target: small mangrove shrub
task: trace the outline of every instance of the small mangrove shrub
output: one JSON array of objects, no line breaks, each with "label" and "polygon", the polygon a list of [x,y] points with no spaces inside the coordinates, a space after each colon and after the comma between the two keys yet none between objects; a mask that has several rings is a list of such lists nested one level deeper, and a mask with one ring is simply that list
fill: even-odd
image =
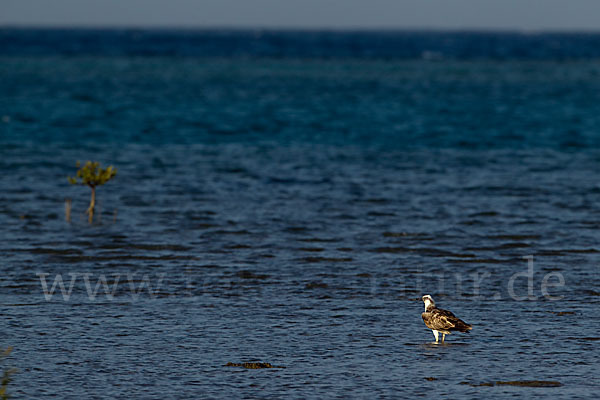
[{"label": "small mangrove shrub", "polygon": [[87,161],[82,167],[79,160],[76,165],[79,168],[75,177],[68,177],[69,182],[74,185],[83,185],[91,188],[91,197],[90,204],[86,212],[88,216],[88,222],[91,224],[93,220],[95,205],[96,187],[104,184],[115,177],[117,170],[112,165],[102,169],[99,162]]}]

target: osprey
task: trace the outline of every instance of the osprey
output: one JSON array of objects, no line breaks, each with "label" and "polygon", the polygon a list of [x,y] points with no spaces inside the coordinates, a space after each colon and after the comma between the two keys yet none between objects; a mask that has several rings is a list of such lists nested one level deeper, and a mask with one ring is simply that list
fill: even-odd
[{"label": "osprey", "polygon": [[445,310],[436,307],[433,299],[430,295],[426,295],[421,298],[425,304],[425,311],[422,316],[426,326],[432,330],[436,340],[435,342],[438,343],[438,336],[440,331],[442,334],[442,341],[444,343],[445,335],[451,333],[451,331],[459,331],[467,334],[473,327],[455,316],[452,312]]}]

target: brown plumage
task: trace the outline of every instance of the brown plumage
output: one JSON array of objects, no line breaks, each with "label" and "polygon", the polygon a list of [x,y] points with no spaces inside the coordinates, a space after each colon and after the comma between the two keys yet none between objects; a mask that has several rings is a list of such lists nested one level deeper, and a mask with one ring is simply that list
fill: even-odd
[{"label": "brown plumage", "polygon": [[467,333],[472,329],[471,325],[466,323],[455,316],[452,312],[435,307],[435,303],[430,295],[427,295],[422,298],[425,304],[425,312],[421,314],[426,326],[432,330],[437,342],[438,342],[438,332],[443,333],[442,342],[443,342],[446,334],[449,334],[453,331],[457,331]]}]

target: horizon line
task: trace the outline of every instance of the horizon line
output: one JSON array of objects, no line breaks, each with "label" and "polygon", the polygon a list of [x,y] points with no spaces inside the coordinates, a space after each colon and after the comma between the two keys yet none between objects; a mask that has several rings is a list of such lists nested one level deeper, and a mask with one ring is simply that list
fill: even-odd
[{"label": "horizon line", "polygon": [[178,25],[162,24],[158,25],[144,24],[132,24],[128,25],[114,24],[95,24],[91,25],[81,24],[38,24],[0,23],[0,29],[19,30],[90,30],[136,30],[159,31],[258,31],[267,32],[271,31],[282,32],[336,32],[343,33],[358,32],[371,33],[380,32],[447,33],[492,33],[529,35],[550,34],[600,34],[600,28],[534,28],[466,27],[385,27],[359,26],[355,27],[347,26],[322,27],[316,26],[296,26],[288,27],[249,25]]}]

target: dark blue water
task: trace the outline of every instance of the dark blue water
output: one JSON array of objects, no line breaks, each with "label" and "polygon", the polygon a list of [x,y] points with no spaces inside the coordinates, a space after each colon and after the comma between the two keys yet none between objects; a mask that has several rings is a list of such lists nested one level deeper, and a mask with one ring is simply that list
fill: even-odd
[{"label": "dark blue water", "polygon": [[[3,30],[0,34],[0,348],[14,347],[4,365],[19,369],[8,388],[15,398],[180,398],[263,397],[324,398],[507,397],[590,398],[598,391],[600,262],[600,62],[595,34],[393,33]],[[75,161],[89,158],[118,168],[117,178],[98,189],[98,211],[91,227],[84,216],[90,190],[69,185],[66,176],[75,174]],[[424,293],[474,326],[470,335],[453,334],[440,346],[421,320]],[[559,381],[558,387],[477,386],[497,381]],[[286,368],[249,370],[224,364],[259,360]],[[72,221],[65,222],[65,197],[73,200]]]}]

